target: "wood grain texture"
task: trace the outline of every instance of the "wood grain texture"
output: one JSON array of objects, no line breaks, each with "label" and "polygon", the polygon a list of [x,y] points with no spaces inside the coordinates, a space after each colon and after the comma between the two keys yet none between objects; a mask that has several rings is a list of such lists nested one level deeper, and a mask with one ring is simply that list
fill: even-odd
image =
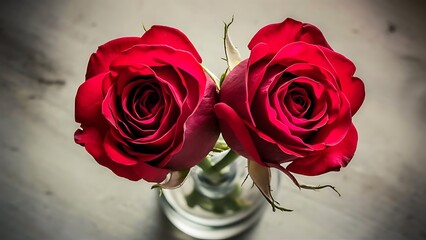
[{"label": "wood grain texture", "polygon": [[323,31],[333,48],[353,60],[357,66],[357,73],[365,82],[367,90],[366,102],[354,119],[360,139],[355,159],[342,172],[311,178],[300,178],[304,184],[334,184],[344,196],[340,198],[327,189],[319,192],[299,191],[285,178],[277,198],[282,205],[296,210],[292,213],[279,213],[267,212],[259,225],[238,239],[426,239],[426,172],[424,151],[426,139],[426,21],[424,1],[339,1],[255,0],[237,1],[205,1],[193,0],[171,1],[104,1],[2,0],[0,6],[0,239],[192,239],[171,226],[158,209],[157,196],[148,183],[132,182],[118,178],[107,169],[101,167],[80,147],[73,142],[73,133],[78,126],[74,121],[74,99],[76,90],[83,80],[88,57],[98,46],[113,38],[129,35],[142,35],[142,25],[164,24],[179,28],[187,34],[204,58],[204,65],[219,75],[225,68],[221,38],[223,29],[222,21],[235,16],[235,22],[231,29],[232,38],[244,58],[248,56],[246,45],[255,32],[262,26],[291,17],[317,25]]}]

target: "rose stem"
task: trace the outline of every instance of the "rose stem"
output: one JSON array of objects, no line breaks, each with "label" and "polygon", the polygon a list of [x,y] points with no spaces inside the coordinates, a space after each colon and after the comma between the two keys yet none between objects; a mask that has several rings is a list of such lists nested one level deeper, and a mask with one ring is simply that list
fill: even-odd
[{"label": "rose stem", "polygon": [[212,167],[212,163],[209,157],[205,157],[201,162],[196,165],[199,167],[204,171],[202,172],[209,173],[211,171]]},{"label": "rose stem", "polygon": [[219,172],[224,168],[230,164],[237,158],[239,157],[239,154],[238,154],[232,150],[230,150],[226,155],[226,156],[222,158],[222,159],[212,166],[211,167],[211,171],[218,172]]}]

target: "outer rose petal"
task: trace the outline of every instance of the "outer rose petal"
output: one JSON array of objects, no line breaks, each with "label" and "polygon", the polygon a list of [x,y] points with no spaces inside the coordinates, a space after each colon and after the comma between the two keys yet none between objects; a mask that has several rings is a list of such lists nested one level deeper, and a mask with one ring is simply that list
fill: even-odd
[{"label": "outer rose petal", "polygon": [[[170,170],[158,168],[143,162],[141,162],[137,165],[133,166],[127,170],[130,172],[133,172],[134,176],[135,175],[139,177],[135,179],[137,180],[144,179],[145,181],[152,182],[160,183],[160,182],[164,181],[167,175],[170,171]],[[127,176],[123,176],[121,177],[125,177]],[[134,179],[129,179],[132,180]]]},{"label": "outer rose petal", "polygon": [[138,165],[130,166],[122,165],[114,162],[107,156],[103,147],[103,140],[105,136],[106,130],[102,127],[99,128],[95,127],[85,127],[83,131],[78,129],[75,134],[75,141],[85,147],[88,153],[92,155],[95,160],[101,165],[107,167],[117,175],[131,180],[136,181],[143,179],[150,182],[162,182],[170,171],[165,169],[156,168],[145,163],[139,163]]},{"label": "outer rose petal", "polygon": [[75,103],[75,121],[83,124],[87,124],[96,123],[100,121],[98,120],[103,120],[101,107],[103,99],[102,84],[105,74],[101,74],[89,79],[82,84],[78,89],[76,96]]},{"label": "outer rose petal", "polygon": [[343,91],[350,102],[351,104],[351,114],[354,115],[359,109],[364,101],[365,97],[365,89],[364,84],[362,80],[356,77],[352,77],[351,83],[345,86],[342,86],[343,90]]},{"label": "outer rose petal", "polygon": [[265,166],[265,163],[262,162],[258,153],[255,145],[252,140],[249,132],[244,122],[232,108],[224,103],[219,103],[214,106],[215,112],[219,120],[221,130],[224,137],[227,143],[234,151],[248,159],[256,161],[259,165]]},{"label": "outer rose petal", "polygon": [[358,78],[353,76],[356,69],[354,64],[348,59],[344,56],[338,53],[325,48],[321,48],[322,50],[333,66],[339,78],[340,85],[342,90],[345,94],[349,101],[351,105],[351,112],[353,116],[356,113],[362,104],[364,100],[365,96],[365,92],[364,83]]},{"label": "outer rose petal", "polygon": [[108,42],[103,45],[99,46],[97,51],[91,55],[88,65],[86,73],[86,80],[92,77],[101,73],[105,73],[109,71],[109,67],[111,62],[123,51],[137,44],[141,39],[137,37],[124,37],[122,38],[115,39]]},{"label": "outer rose petal", "polygon": [[219,135],[219,128],[213,109],[214,105],[217,101],[216,85],[211,79],[206,76],[208,81],[205,95],[197,109],[187,120],[184,127],[184,142],[182,148],[166,165],[167,168],[178,170],[190,168],[195,165],[203,159],[213,147]]},{"label": "outer rose petal", "polygon": [[248,48],[251,50],[258,44],[262,42],[267,44],[269,47],[269,53],[273,54],[279,51],[281,48],[290,43],[300,41],[312,44],[323,46],[331,49],[323,35],[319,29],[314,26],[310,24],[305,24],[290,18],[286,18],[282,23],[271,24],[264,27],[257,32],[252,39],[248,45]]},{"label": "outer rose petal", "polygon": [[331,171],[339,171],[341,167],[345,167],[349,163],[353,156],[355,152],[357,144],[358,137],[357,132],[353,124],[352,124],[346,136],[340,143],[335,146],[326,148],[325,150],[319,152],[315,152],[310,156],[300,159],[294,161],[286,167],[287,170],[296,173],[311,176],[319,175]]},{"label": "outer rose petal", "polygon": [[248,44],[248,48],[251,50],[257,44],[262,42],[268,44],[270,53],[275,53],[284,46],[290,43],[295,41],[302,28],[303,24],[300,22],[290,18],[286,18],[282,23],[277,23],[268,25],[262,28],[256,33]]},{"label": "outer rose petal", "polygon": [[298,40],[308,43],[324,46],[325,47],[331,49],[331,48],[320,30],[316,27],[310,24],[304,23],[302,29],[301,33]]},{"label": "outer rose petal", "polygon": [[141,38],[141,44],[145,44],[149,45],[153,44],[158,45],[158,44],[165,45],[172,47],[176,49],[187,51],[191,53],[195,57],[197,61],[201,63],[202,61],[201,57],[193,45],[184,33],[177,29],[165,26],[155,25],[145,32]]},{"label": "outer rose petal", "polygon": [[[171,66],[184,71],[197,80],[201,79],[205,79],[205,74],[202,68],[193,55],[188,52],[177,49],[164,45],[150,45],[140,44],[142,45],[137,45],[128,50],[123,52],[120,56],[113,61],[111,65],[111,71],[119,73],[122,69],[132,65],[146,65],[152,68],[156,67]],[[200,89],[204,89],[205,89],[205,82],[199,81]],[[203,97],[203,92],[200,90],[199,95]]]},{"label": "outer rose petal", "polygon": [[258,151],[260,156],[261,156],[262,161],[268,164],[278,164],[286,162],[291,161],[297,158],[297,156],[285,153],[289,151],[288,149],[281,149],[277,142],[268,141],[264,139],[260,138],[262,137],[256,132],[252,129],[249,130],[251,136],[253,140],[256,144],[257,151]]},{"label": "outer rose petal", "polygon": [[225,103],[236,111],[239,116],[246,120],[252,119],[248,104],[247,103],[247,82],[245,78],[246,76],[248,60],[244,60],[235,67],[227,76],[223,82],[219,95],[220,102],[224,102]]},{"label": "outer rose petal", "polygon": [[119,164],[114,162],[107,156],[103,147],[103,139],[104,139],[106,130],[104,128],[90,127],[86,127],[83,131],[79,129],[75,132],[74,137],[76,142],[86,148],[86,150],[99,164],[108,168],[117,175],[128,179],[133,181],[137,181],[141,179],[151,182],[162,182],[170,171],[166,169],[162,169],[151,166],[145,163],[140,163],[134,166],[128,166]]}]

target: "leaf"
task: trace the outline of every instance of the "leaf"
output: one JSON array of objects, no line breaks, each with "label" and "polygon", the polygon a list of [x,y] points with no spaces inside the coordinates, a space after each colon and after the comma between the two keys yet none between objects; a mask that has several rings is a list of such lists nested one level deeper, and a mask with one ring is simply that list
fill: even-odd
[{"label": "leaf", "polygon": [[253,181],[256,186],[264,196],[269,203],[271,204],[273,212],[276,209],[283,211],[294,211],[292,210],[277,206],[279,203],[274,200],[271,193],[270,183],[271,175],[270,168],[263,166],[260,165],[254,161],[252,161],[248,160],[248,170],[249,174]]},{"label": "leaf", "polygon": [[230,25],[234,22],[234,18],[233,16],[231,22],[227,23],[223,23],[225,24],[224,31],[224,44],[226,59],[228,67],[228,72],[229,72],[238,65],[241,61],[241,56],[237,48],[234,46],[228,33]]},{"label": "leaf", "polygon": [[157,188],[164,189],[174,189],[179,187],[182,186],[188,175],[190,170],[188,168],[187,170],[177,171],[173,171],[170,173],[170,177],[165,181],[163,183],[159,183],[152,186],[151,189]]}]

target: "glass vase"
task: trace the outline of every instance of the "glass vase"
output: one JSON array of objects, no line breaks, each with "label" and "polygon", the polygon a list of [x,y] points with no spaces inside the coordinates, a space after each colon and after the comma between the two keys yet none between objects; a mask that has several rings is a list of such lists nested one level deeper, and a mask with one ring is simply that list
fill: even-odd
[{"label": "glass vase", "polygon": [[[193,237],[203,239],[225,239],[242,233],[247,230],[259,221],[265,210],[270,206],[264,198],[260,191],[254,186],[252,180],[248,175],[247,166],[247,161],[244,157],[239,157],[230,164],[215,174],[208,174],[196,165],[191,171],[185,182],[180,188],[169,190],[164,189],[161,196],[160,203],[162,210],[171,223],[183,232]],[[272,171],[271,186],[275,193],[278,188],[280,177],[276,171]],[[212,157],[212,161],[219,161],[227,152]]]}]

